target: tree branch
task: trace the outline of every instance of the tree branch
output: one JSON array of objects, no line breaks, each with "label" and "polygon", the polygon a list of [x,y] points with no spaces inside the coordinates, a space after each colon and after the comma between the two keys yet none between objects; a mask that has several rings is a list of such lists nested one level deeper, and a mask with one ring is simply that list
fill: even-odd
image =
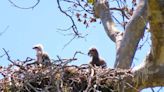
[{"label": "tree branch", "polygon": [[164,86],[164,66],[163,64],[159,65],[154,64],[155,61],[152,60],[154,60],[152,54],[153,53],[149,53],[147,57],[146,58],[143,63],[138,66],[134,67],[132,70],[134,77],[134,83],[136,87],[137,88],[141,90],[142,89],[150,87]]},{"label": "tree branch", "polygon": [[116,59],[114,67],[117,68],[130,68],[131,65],[137,48],[138,44],[144,33],[147,20],[147,0],[140,0],[140,1],[134,14],[127,25],[125,31],[125,33],[121,42],[118,46],[117,52]]},{"label": "tree branch", "polygon": [[[151,87],[164,86],[164,56],[164,30],[164,15],[161,15],[164,13],[164,9],[161,7],[164,5],[163,1],[149,0],[148,5],[150,10],[149,11],[149,19],[151,32],[152,38],[152,45],[151,49],[149,53],[143,62],[143,63],[138,66],[134,67],[132,70],[134,77],[132,85],[136,87],[136,88],[141,90],[142,89],[149,87]],[[135,92],[129,89],[129,90],[125,92]],[[145,1],[147,0],[143,0],[141,1]]]},{"label": "tree branch", "polygon": [[60,2],[61,1],[57,0],[58,7],[60,11],[68,17],[69,17],[72,23],[72,26],[71,27],[76,36],[80,36],[76,25],[71,15],[70,15],[63,10],[62,9],[60,3]]},{"label": "tree branch", "polygon": [[1,33],[0,31],[0,36],[1,36],[8,30],[9,26],[9,24]]},{"label": "tree branch", "polygon": [[27,7],[22,7],[18,5],[14,2],[12,0],[8,0],[13,6],[18,8],[21,9],[34,9],[40,2],[40,0],[36,0],[36,3],[34,5]]},{"label": "tree branch", "polygon": [[113,42],[116,42],[116,38],[117,40],[116,36],[120,33],[119,32],[115,27],[115,25],[112,19],[111,14],[109,10],[109,5],[107,1],[108,0],[96,0],[98,1],[94,3],[94,11],[95,17],[96,17],[100,18],[103,24],[105,31],[109,37]]}]

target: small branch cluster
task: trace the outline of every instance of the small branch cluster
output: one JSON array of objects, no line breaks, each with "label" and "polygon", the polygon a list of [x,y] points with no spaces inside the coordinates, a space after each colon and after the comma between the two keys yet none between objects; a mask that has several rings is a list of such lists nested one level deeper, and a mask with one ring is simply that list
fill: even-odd
[{"label": "small branch cluster", "polygon": [[133,6],[131,6],[127,4],[127,0],[114,0],[114,1],[117,5],[115,7],[111,7],[110,9],[113,13],[117,14],[121,15],[119,17],[121,16],[122,17],[119,21],[117,16],[114,16],[114,14],[112,14],[112,16],[116,23],[118,23],[125,31],[125,28],[130,19],[134,13],[137,3],[136,0],[131,0],[131,5]]},{"label": "small branch cluster", "polygon": [[[58,33],[59,32],[60,34],[62,30],[63,31],[65,32],[71,30],[72,31],[71,34],[70,33],[66,34],[66,35],[73,35],[72,39],[71,39],[65,44],[63,48],[64,48],[68,45],[76,38],[86,38],[84,37],[88,35],[86,34],[87,35],[82,35],[79,31],[75,21],[74,20],[73,15],[77,15],[76,16],[78,20],[78,22],[82,22],[81,17],[80,19],[81,14],[79,13],[74,14],[76,13],[74,12],[84,12],[84,11],[91,14],[92,13],[91,8],[89,5],[84,5],[84,3],[87,4],[86,2],[82,1],[82,2],[78,0],[57,0],[57,3],[59,10],[71,20],[72,25],[66,29],[59,29]],[[88,24],[86,20],[87,18],[87,14],[84,14],[83,18],[85,19],[83,22],[84,26],[85,24],[87,28],[88,26]],[[64,5],[64,6],[68,4],[68,5],[71,4],[72,6],[73,7],[68,7],[68,9],[63,9],[62,4]],[[90,21],[93,21],[91,22],[96,21],[92,18],[90,18]],[[63,2],[67,2],[63,4],[64,3],[60,3],[63,1]],[[80,8],[80,9],[78,8],[79,6]],[[64,34],[65,37],[65,33]]]}]

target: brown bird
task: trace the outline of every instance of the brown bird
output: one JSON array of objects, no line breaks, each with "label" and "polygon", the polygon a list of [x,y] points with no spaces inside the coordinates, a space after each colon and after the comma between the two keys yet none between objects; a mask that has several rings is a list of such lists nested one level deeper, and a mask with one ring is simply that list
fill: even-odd
[{"label": "brown bird", "polygon": [[90,61],[90,64],[93,66],[101,66],[103,68],[107,67],[106,63],[103,59],[99,58],[99,54],[96,48],[91,48],[88,53],[88,55],[92,57],[92,61]]},{"label": "brown bird", "polygon": [[47,53],[43,51],[43,46],[40,44],[38,44],[34,46],[33,49],[36,50],[36,56],[37,58],[36,63],[41,64],[45,66],[49,66],[51,63],[51,61]]}]

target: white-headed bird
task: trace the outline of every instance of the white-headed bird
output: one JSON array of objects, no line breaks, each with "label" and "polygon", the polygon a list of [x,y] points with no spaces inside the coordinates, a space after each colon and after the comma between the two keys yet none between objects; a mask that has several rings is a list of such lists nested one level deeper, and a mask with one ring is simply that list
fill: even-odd
[{"label": "white-headed bird", "polygon": [[49,66],[51,63],[51,61],[47,53],[45,51],[44,53],[43,46],[42,44],[36,44],[38,45],[34,45],[33,48],[35,51],[36,49],[36,56],[37,58],[36,63],[41,64],[45,66]]},{"label": "white-headed bird", "polygon": [[88,55],[92,57],[92,61],[90,61],[90,64],[93,66],[101,66],[102,68],[106,68],[107,67],[106,63],[103,59],[99,58],[99,54],[96,48],[91,48],[88,53]]}]

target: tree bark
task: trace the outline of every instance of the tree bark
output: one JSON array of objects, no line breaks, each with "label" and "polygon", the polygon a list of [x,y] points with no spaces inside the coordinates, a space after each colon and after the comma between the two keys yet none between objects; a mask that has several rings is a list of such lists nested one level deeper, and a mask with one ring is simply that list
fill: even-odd
[{"label": "tree bark", "polygon": [[100,18],[104,27],[105,31],[110,39],[114,42],[116,42],[118,38],[117,37],[118,34],[120,33],[118,29],[116,29],[115,24],[113,21],[112,16],[111,18],[111,14],[109,10],[109,5],[107,1],[108,0],[96,0],[98,1],[94,3],[94,13],[96,17]]},{"label": "tree bark", "polygon": [[131,81],[130,84],[135,88],[126,89],[126,92],[135,92],[139,91],[135,89],[137,89],[141,90],[141,89],[149,87],[164,86],[164,10],[163,5],[164,7],[164,1],[162,0],[140,0],[140,1],[134,14],[131,18],[126,28],[124,33],[122,33],[118,30],[115,28],[113,20],[112,20],[107,0],[97,0],[94,5],[95,13],[96,16],[100,17],[100,19],[101,19],[106,32],[111,40],[115,42],[116,44],[116,48],[117,52],[116,59],[114,67],[119,68],[126,69],[131,67],[136,50],[138,44],[140,39],[143,35],[144,34],[145,26],[148,22],[150,25],[150,30],[151,34],[152,46],[150,52],[145,59],[142,64],[132,69],[133,74],[135,79],[131,80],[127,80],[127,81]]},{"label": "tree bark", "polygon": [[149,0],[148,3],[149,13],[148,17],[149,17],[150,28],[152,44],[151,50],[150,52],[142,64],[138,66],[133,69],[133,73],[135,77],[134,78],[134,85],[137,89],[141,89],[145,88],[150,87],[164,86],[164,10],[163,5],[164,7],[164,1],[162,0]]}]

